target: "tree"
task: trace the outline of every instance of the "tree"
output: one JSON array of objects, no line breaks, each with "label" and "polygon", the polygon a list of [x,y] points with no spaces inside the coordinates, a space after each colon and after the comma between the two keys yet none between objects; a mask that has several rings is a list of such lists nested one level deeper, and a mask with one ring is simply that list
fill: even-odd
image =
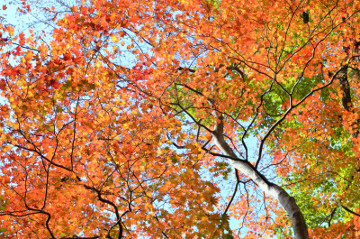
[{"label": "tree", "polygon": [[[4,238],[241,238],[256,238],[267,235],[301,238],[353,238],[359,234],[359,140],[358,135],[359,113],[359,3],[355,1],[288,1],[284,0],[252,1],[212,0],[174,1],[115,1],[93,0],[72,6],[62,5],[62,9],[47,7],[40,9],[47,18],[48,28],[43,32],[34,27],[30,31],[16,32],[16,27],[8,23],[0,25],[1,67],[0,91],[2,96],[0,113],[1,175],[1,232]],[[22,1],[22,14],[30,13],[34,3]]]}]

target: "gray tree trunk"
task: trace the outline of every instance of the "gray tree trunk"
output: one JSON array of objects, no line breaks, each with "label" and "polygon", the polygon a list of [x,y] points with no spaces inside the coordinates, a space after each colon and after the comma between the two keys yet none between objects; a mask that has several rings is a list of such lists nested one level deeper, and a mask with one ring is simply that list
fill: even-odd
[{"label": "gray tree trunk", "polygon": [[302,213],[300,209],[296,203],[294,198],[289,195],[284,189],[277,185],[271,182],[263,175],[251,164],[247,161],[239,159],[225,140],[223,134],[222,125],[221,123],[213,133],[212,133],[215,140],[216,146],[221,150],[224,155],[228,156],[232,166],[238,170],[242,173],[250,178],[261,188],[264,193],[273,197],[278,200],[284,209],[290,217],[293,226],[295,237],[297,239],[308,239],[309,237],[306,223]]}]

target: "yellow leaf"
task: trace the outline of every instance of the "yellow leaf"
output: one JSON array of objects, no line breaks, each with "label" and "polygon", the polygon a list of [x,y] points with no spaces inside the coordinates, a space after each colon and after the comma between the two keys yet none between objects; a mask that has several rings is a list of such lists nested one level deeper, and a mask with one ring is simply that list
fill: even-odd
[{"label": "yellow leaf", "polygon": [[116,35],[112,35],[111,38],[113,42],[118,42],[119,40],[118,36]]},{"label": "yellow leaf", "polygon": [[30,61],[31,60],[33,56],[33,52],[31,51],[29,51],[25,56],[24,58],[28,61]]}]

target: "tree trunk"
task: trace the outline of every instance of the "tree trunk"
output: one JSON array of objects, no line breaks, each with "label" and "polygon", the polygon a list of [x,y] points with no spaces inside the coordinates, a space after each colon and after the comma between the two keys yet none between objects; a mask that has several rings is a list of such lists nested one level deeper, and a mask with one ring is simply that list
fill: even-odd
[{"label": "tree trunk", "polygon": [[224,155],[228,156],[230,161],[234,168],[235,168],[250,178],[262,189],[265,194],[270,195],[278,200],[290,217],[293,226],[295,237],[297,239],[308,239],[309,237],[306,223],[302,213],[300,209],[296,203],[294,198],[289,195],[284,189],[277,185],[271,182],[263,175],[251,164],[247,161],[242,160],[237,157],[231,148],[225,140],[222,131],[222,124],[218,125],[216,130],[212,133],[215,140],[216,146],[221,150]]}]

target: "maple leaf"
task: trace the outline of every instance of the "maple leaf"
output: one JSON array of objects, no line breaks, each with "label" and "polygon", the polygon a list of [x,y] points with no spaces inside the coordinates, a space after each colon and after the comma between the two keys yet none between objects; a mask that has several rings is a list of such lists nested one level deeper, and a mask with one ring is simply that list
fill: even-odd
[{"label": "maple leaf", "polygon": [[12,53],[16,56],[20,56],[21,54],[21,46],[20,45],[16,47],[15,50],[17,50]]},{"label": "maple leaf", "polygon": [[0,89],[4,91],[6,86],[6,81],[3,79],[1,79],[0,82]]}]

